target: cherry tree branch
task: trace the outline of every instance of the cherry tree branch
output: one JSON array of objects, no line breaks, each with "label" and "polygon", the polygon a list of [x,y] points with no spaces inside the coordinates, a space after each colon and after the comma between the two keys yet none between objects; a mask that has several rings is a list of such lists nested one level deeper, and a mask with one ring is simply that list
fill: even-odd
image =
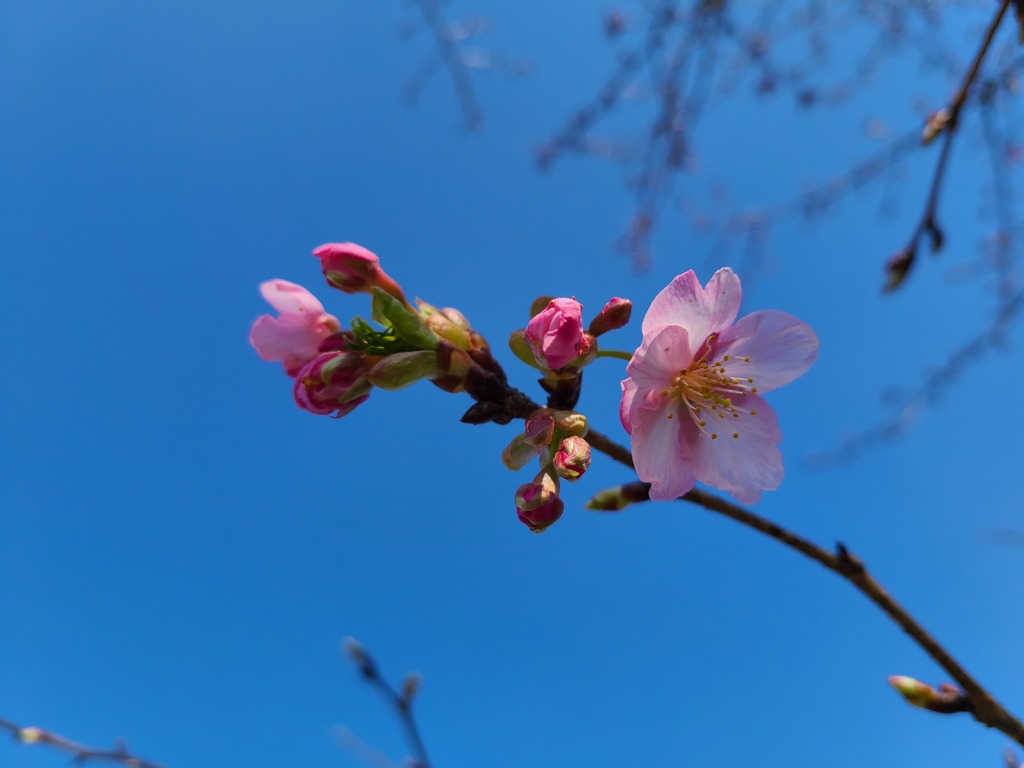
[{"label": "cherry tree branch", "polygon": [[[862,562],[839,542],[835,552],[831,552],[769,520],[711,493],[695,488],[679,498],[731,519],[776,541],[815,561],[843,578],[877,606],[960,685],[966,695],[973,717],[985,726],[997,729],[1024,747],[1024,724],[1003,707],[963,666],[874,579]],[[634,468],[632,457],[628,449],[600,433],[590,429],[586,437],[591,446],[630,468]],[[632,500],[645,500],[649,487],[647,483],[631,483],[623,486],[624,495]]]},{"label": "cherry tree branch", "polygon": [[115,763],[134,768],[164,768],[159,764],[136,756],[128,752],[124,743],[118,743],[111,749],[103,749],[85,746],[52,732],[33,726],[23,727],[0,717],[0,731],[6,731],[16,740],[24,744],[48,746],[71,755],[75,763],[85,763],[90,761]]}]

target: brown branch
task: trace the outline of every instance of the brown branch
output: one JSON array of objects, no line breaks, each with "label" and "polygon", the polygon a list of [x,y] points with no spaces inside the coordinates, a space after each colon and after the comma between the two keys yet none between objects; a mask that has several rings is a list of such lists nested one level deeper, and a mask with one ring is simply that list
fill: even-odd
[{"label": "brown branch", "polygon": [[100,749],[86,746],[49,731],[34,726],[22,727],[0,717],[0,731],[6,731],[16,740],[24,744],[44,745],[71,755],[74,761],[80,763],[91,761],[99,761],[116,763],[133,768],[163,768],[160,764],[140,758],[128,752],[126,746],[122,743],[117,744],[111,749]]},{"label": "brown branch", "polygon": [[[962,687],[971,705],[971,714],[979,723],[999,730],[1024,747],[1024,724],[1009,712],[926,630],[872,577],[862,562],[839,543],[835,552],[831,552],[796,534],[740,506],[700,489],[694,488],[679,498],[731,519],[779,542],[811,559],[845,579],[886,614]],[[635,468],[630,451],[601,433],[591,430],[586,437],[591,446],[630,468]],[[649,485],[645,483],[631,483],[624,486],[630,499],[644,498]]]}]

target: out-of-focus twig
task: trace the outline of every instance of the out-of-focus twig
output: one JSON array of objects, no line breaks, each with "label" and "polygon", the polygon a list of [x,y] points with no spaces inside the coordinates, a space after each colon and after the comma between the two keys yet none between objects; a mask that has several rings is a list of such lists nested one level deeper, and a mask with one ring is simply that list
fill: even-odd
[{"label": "out-of-focus twig", "polygon": [[412,713],[412,704],[420,685],[419,676],[414,673],[406,676],[400,691],[394,688],[383,678],[375,661],[366,649],[353,638],[346,638],[343,644],[343,651],[356,665],[363,678],[374,688],[393,706],[405,733],[410,747],[414,755],[413,768],[431,768],[424,743]]},{"label": "out-of-focus twig", "polygon": [[70,755],[76,763],[97,762],[117,763],[132,768],[164,768],[160,764],[141,758],[130,753],[124,743],[117,743],[112,749],[105,749],[90,747],[66,738],[55,733],[35,726],[19,726],[8,720],[0,718],[0,731],[5,731],[22,744],[46,746]]},{"label": "out-of-focus twig", "polygon": [[891,258],[887,264],[885,290],[892,291],[902,285],[914,264],[921,239],[928,236],[932,253],[938,253],[944,245],[945,236],[938,220],[938,206],[940,194],[946,177],[953,140],[959,129],[961,113],[976,82],[985,58],[990,49],[996,33],[1013,0],[1000,0],[1000,4],[983,37],[980,45],[957,90],[948,105],[930,116],[923,131],[922,142],[928,144],[941,134],[942,144],[922,214],[905,247]]},{"label": "out-of-focus twig", "polygon": [[446,18],[437,0],[413,0],[420,10],[423,22],[430,31],[435,41],[439,61],[447,70],[457,98],[465,128],[470,131],[476,129],[482,122],[484,114],[477,97],[470,70],[460,50],[459,43],[452,24]]}]

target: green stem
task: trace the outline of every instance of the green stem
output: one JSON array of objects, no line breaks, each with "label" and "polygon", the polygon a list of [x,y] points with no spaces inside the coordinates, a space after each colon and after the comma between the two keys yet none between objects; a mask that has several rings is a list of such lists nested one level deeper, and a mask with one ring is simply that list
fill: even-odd
[{"label": "green stem", "polygon": [[598,349],[597,357],[602,357],[615,358],[630,361],[633,357],[632,353],[616,350],[610,350]]}]

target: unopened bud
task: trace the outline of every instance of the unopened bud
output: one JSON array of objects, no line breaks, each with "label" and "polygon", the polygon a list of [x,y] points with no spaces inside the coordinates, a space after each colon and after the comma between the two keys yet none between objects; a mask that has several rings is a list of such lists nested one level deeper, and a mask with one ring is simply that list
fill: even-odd
[{"label": "unopened bud", "polygon": [[471,347],[469,323],[457,310],[447,309],[439,309],[421,300],[417,300],[417,305],[419,312],[427,327],[441,338],[462,349],[467,349]]},{"label": "unopened bud", "polygon": [[369,658],[367,653],[365,647],[354,638],[350,636],[345,636],[342,641],[342,652],[355,662],[360,663]]},{"label": "unopened bud", "polygon": [[403,682],[402,689],[402,698],[406,703],[410,703],[420,688],[422,683],[422,677],[417,673],[413,672],[408,674]]},{"label": "unopened bud", "polygon": [[908,247],[892,256],[886,264],[885,268],[886,280],[883,290],[890,293],[900,287],[906,278],[914,262],[915,256],[915,252],[912,247]]},{"label": "unopened bud", "polygon": [[586,509],[594,511],[615,512],[620,511],[635,502],[648,500],[648,484],[640,482],[634,482],[603,490],[594,495],[585,505]]},{"label": "unopened bud", "polygon": [[26,727],[18,730],[17,737],[22,743],[29,744],[37,744],[43,742],[46,733],[41,729],[37,727]]},{"label": "unopened bud", "polygon": [[423,350],[391,354],[383,358],[372,367],[366,375],[369,382],[382,389],[389,390],[397,390],[405,387],[417,381],[437,375],[437,356],[435,352]]},{"label": "unopened bud", "polygon": [[578,412],[567,410],[555,410],[551,412],[554,419],[556,429],[561,433],[567,435],[575,435],[583,438],[588,433],[588,424],[586,416]]},{"label": "unopened bud", "polygon": [[588,331],[592,336],[596,337],[608,332],[625,326],[630,319],[632,308],[632,302],[626,299],[615,297],[610,300],[590,323]]},{"label": "unopened bud", "polygon": [[967,711],[971,709],[970,703],[962,690],[949,683],[944,683],[940,685],[938,690],[927,684],[907,676],[894,675],[889,677],[888,681],[904,698],[911,705],[931,711],[946,714]]},{"label": "unopened bud", "polygon": [[949,126],[951,118],[951,113],[947,108],[943,108],[930,115],[922,132],[921,142],[923,146],[930,143],[942,132]]},{"label": "unopened bud", "polygon": [[350,658],[357,666],[360,673],[367,679],[372,679],[377,676],[377,672],[375,664],[372,658],[363,646],[352,637],[345,637],[342,642],[342,652]]},{"label": "unopened bud", "polygon": [[440,313],[453,323],[464,330],[468,331],[471,330],[471,325],[467,318],[458,310],[454,308],[441,308]]},{"label": "unopened bud", "polygon": [[324,275],[330,285],[347,293],[369,293],[375,288],[382,289],[403,303],[407,302],[400,287],[380,266],[378,257],[371,251],[357,244],[349,243],[327,243],[317,247],[312,254],[320,260]]},{"label": "unopened bud", "polygon": [[593,339],[585,334],[582,325],[582,305],[573,298],[557,298],[552,300],[532,318],[526,328],[524,336],[538,364],[549,370],[556,370],[568,365],[578,358],[590,352]]},{"label": "unopened bud", "polygon": [[546,472],[541,472],[532,483],[525,484],[517,490],[515,500],[519,519],[535,533],[541,533],[557,521],[561,516],[565,506],[558,495],[558,479]]},{"label": "unopened bud", "polygon": [[577,436],[571,436],[563,439],[553,459],[554,467],[559,476],[571,482],[580,478],[587,470],[591,462],[591,449],[586,440]]}]

